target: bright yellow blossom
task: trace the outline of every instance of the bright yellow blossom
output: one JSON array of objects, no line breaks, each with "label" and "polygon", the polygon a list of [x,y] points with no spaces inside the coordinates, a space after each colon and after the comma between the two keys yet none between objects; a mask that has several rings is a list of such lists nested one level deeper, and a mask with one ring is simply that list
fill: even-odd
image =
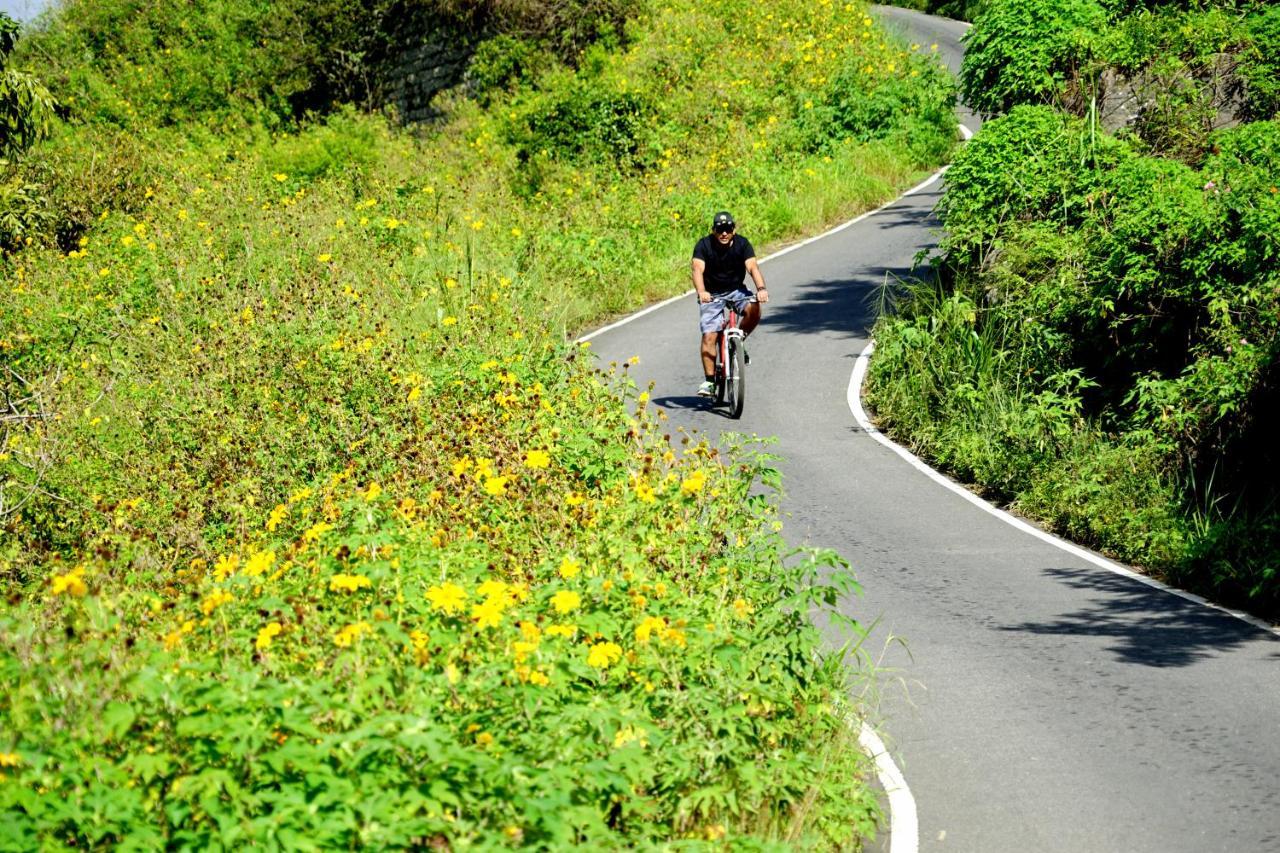
[{"label": "bright yellow blossom", "polygon": [[569,613],[577,609],[581,606],[581,597],[577,592],[566,590],[562,590],[553,595],[550,601],[553,607],[558,613],[565,614]]},{"label": "bright yellow blossom", "polygon": [[256,577],[262,575],[274,564],[276,557],[275,553],[271,550],[255,551],[245,563],[244,572],[248,577]]},{"label": "bright yellow blossom", "polygon": [[565,579],[570,579],[579,574],[582,568],[581,564],[572,556],[567,555],[563,559],[559,567],[558,572],[561,577]]},{"label": "bright yellow blossom", "polygon": [[666,627],[666,621],[662,618],[653,616],[645,618],[635,630],[635,636],[637,641],[643,644],[648,642],[654,632],[662,632]]},{"label": "bright yellow blossom", "polygon": [[63,575],[55,575],[51,582],[51,594],[55,596],[64,594],[70,597],[83,597],[87,592],[87,588],[83,580],[84,571],[83,567],[78,567],[72,571]]},{"label": "bright yellow blossom", "polygon": [[254,646],[259,650],[263,650],[269,647],[275,637],[281,633],[282,627],[279,622],[272,621],[259,630]]},{"label": "bright yellow blossom", "polygon": [[426,597],[434,610],[441,611],[451,615],[461,611],[468,594],[463,588],[455,584],[447,582],[442,585],[429,588],[426,593]]},{"label": "bright yellow blossom", "polygon": [[332,592],[355,592],[367,588],[372,588],[372,584],[369,578],[363,575],[349,575],[340,573],[332,577],[329,584],[329,590]]},{"label": "bright yellow blossom", "polygon": [[499,598],[491,597],[472,607],[471,617],[476,623],[479,628],[497,627],[501,623],[504,604]]},{"label": "bright yellow blossom", "polygon": [[681,490],[682,494],[689,496],[695,495],[703,489],[706,479],[705,473],[699,468],[681,481]]},{"label": "bright yellow blossom", "polygon": [[545,628],[545,633],[550,636],[558,636],[567,639],[573,639],[577,631],[577,626],[572,624],[555,624]]},{"label": "bright yellow blossom", "polygon": [[268,517],[266,524],[266,530],[274,532],[280,524],[288,516],[288,508],[283,504],[277,504]]},{"label": "bright yellow blossom", "polygon": [[509,479],[507,476],[494,476],[486,478],[484,485],[485,492],[492,496],[500,496],[506,493],[506,485]]},{"label": "bright yellow blossom", "polygon": [[592,645],[589,651],[587,662],[589,666],[605,669],[620,659],[622,655],[622,648],[613,642],[600,642]]},{"label": "bright yellow blossom", "polygon": [[544,469],[549,467],[550,459],[550,454],[543,450],[531,450],[526,453],[525,464],[526,466],[533,469]]}]

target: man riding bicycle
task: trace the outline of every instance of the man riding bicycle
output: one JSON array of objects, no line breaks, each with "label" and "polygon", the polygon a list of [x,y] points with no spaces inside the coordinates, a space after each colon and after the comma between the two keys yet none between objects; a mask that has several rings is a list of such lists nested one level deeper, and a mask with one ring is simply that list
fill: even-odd
[{"label": "man riding bicycle", "polygon": [[[768,301],[768,292],[752,246],[745,236],[736,234],[736,224],[730,212],[722,211],[714,214],[711,233],[700,239],[694,247],[692,261],[692,278],[699,302],[701,340],[700,353],[705,380],[698,388],[698,396],[711,397],[715,395],[714,371],[717,334],[724,325],[729,305],[742,317],[741,327],[745,336],[749,335],[760,322],[760,304]],[[749,272],[756,288],[754,296],[745,286],[745,277]]]}]

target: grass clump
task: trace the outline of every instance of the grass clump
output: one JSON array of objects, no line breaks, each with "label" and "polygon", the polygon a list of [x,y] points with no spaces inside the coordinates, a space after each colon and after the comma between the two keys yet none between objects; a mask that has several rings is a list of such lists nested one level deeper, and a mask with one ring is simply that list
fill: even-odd
[{"label": "grass clump", "polygon": [[[61,125],[20,164],[49,197],[59,223],[0,256],[7,298],[0,303],[0,396],[7,405],[0,459],[0,667],[6,674],[0,722],[0,847],[139,845],[609,846],[728,840],[748,846],[848,847],[873,832],[876,808],[847,729],[865,670],[821,645],[806,617],[854,588],[833,554],[789,554],[780,538],[768,458],[671,434],[619,366],[605,382],[564,332],[684,287],[688,249],[710,211],[727,204],[766,241],[782,239],[883,199],[947,149],[949,85],[929,60],[884,40],[861,8],[776,1],[705,8],[659,3],[632,25],[625,46],[503,77],[480,98],[446,97],[446,122],[414,133],[349,107],[292,126],[254,112],[274,90],[234,69],[266,61],[249,42],[235,41],[225,98],[181,118],[137,107],[164,102],[163,80],[130,75],[164,45],[119,6],[48,27],[43,46],[62,39],[53,90],[80,92]],[[890,90],[874,123],[825,123],[807,113],[842,100],[836,82]],[[120,61],[83,69],[70,60],[94,32],[108,34]],[[744,26],[760,40],[736,54]]]}]

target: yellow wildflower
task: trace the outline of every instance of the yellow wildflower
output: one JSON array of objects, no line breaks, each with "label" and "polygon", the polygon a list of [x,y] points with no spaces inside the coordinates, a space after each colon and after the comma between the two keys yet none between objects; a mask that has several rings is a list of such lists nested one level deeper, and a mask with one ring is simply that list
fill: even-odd
[{"label": "yellow wildflower", "polygon": [[696,494],[703,489],[706,479],[705,474],[700,468],[681,481],[681,491],[683,495],[691,496]]},{"label": "yellow wildflower", "polygon": [[233,596],[224,590],[215,590],[202,601],[200,607],[202,612],[207,616],[211,614],[219,607],[233,600]]},{"label": "yellow wildflower", "polygon": [[656,500],[656,494],[653,488],[646,482],[642,480],[637,480],[634,487],[637,498],[644,503],[654,503]]},{"label": "yellow wildflower", "polygon": [[259,630],[254,646],[259,650],[263,650],[269,647],[275,637],[281,633],[282,627],[279,622],[272,621]]},{"label": "yellow wildflower", "polygon": [[250,577],[256,577],[262,575],[275,563],[276,556],[272,550],[266,550],[254,552],[245,563],[244,570],[245,574]]},{"label": "yellow wildflower", "polygon": [[484,485],[485,492],[492,496],[500,496],[506,493],[506,485],[509,479],[507,476],[492,476],[486,478]]},{"label": "yellow wildflower", "polygon": [[335,634],[334,639],[335,644],[342,648],[348,647],[360,639],[363,635],[372,631],[372,627],[369,623],[361,621],[347,626],[342,629]]},{"label": "yellow wildflower", "polygon": [[528,679],[529,683],[539,686],[545,686],[549,684],[549,677],[540,671],[534,670],[529,675]]},{"label": "yellow wildflower", "polygon": [[215,580],[220,581],[224,580],[231,575],[235,573],[239,566],[239,559],[238,555],[232,554],[228,554],[219,557],[214,566],[214,574]]},{"label": "yellow wildflower", "polygon": [[568,639],[573,639],[576,634],[577,626],[572,624],[554,624],[545,629],[546,634],[552,636],[559,636]]},{"label": "yellow wildflower", "polygon": [[371,482],[366,490],[362,493],[362,497],[367,501],[373,501],[382,493],[383,489],[377,482]]},{"label": "yellow wildflower", "polygon": [[634,742],[638,743],[642,748],[647,746],[647,732],[643,729],[629,725],[619,729],[614,738],[613,745],[615,749],[620,748],[630,743]]},{"label": "yellow wildflower", "polygon": [[613,642],[600,642],[592,645],[589,651],[587,662],[589,666],[605,669],[620,659],[622,655],[622,648]]},{"label": "yellow wildflower", "polygon": [[562,561],[559,567],[558,572],[561,577],[565,579],[571,579],[580,573],[582,566],[573,556],[565,556]]},{"label": "yellow wildflower", "polygon": [[274,532],[280,524],[288,516],[288,508],[283,504],[277,504],[268,517],[266,524],[266,530]]},{"label": "yellow wildflower", "polygon": [[0,752],[0,767],[11,768],[17,767],[22,764],[22,760],[21,756],[15,753],[4,753]]},{"label": "yellow wildflower", "polygon": [[732,606],[735,616],[740,619],[744,619],[752,612],[753,608],[742,598],[738,598],[733,602]]},{"label": "yellow wildflower", "polygon": [[330,530],[334,529],[334,525],[321,521],[313,525],[304,532],[303,539],[310,542],[318,541],[320,537]]},{"label": "yellow wildflower", "polygon": [[534,623],[527,621],[521,621],[519,625],[522,637],[528,642],[532,643],[536,646],[540,641],[542,632]]},{"label": "yellow wildflower", "polygon": [[549,467],[550,459],[550,454],[543,450],[531,450],[526,454],[525,463],[526,466],[533,469],[544,469]]},{"label": "yellow wildflower", "polygon": [[678,627],[669,627],[661,632],[661,638],[664,643],[668,643],[684,648],[687,644],[686,633]]},{"label": "yellow wildflower", "polygon": [[87,592],[87,588],[83,580],[84,567],[78,567],[67,574],[54,576],[51,583],[51,594],[55,596],[63,594],[72,597],[83,597]]},{"label": "yellow wildflower", "polygon": [[567,590],[563,590],[553,595],[550,602],[554,608],[558,613],[565,614],[569,613],[577,609],[581,606],[581,596],[576,592]]},{"label": "yellow wildflower", "polygon": [[661,632],[666,628],[666,624],[665,619],[658,617],[646,617],[635,630],[635,636],[637,641],[641,643],[647,643],[654,631]]},{"label": "yellow wildflower", "polygon": [[442,585],[429,588],[426,593],[426,597],[434,610],[441,611],[451,615],[458,612],[463,608],[467,593],[463,588],[452,583],[447,582]]},{"label": "yellow wildflower", "polygon": [[361,589],[371,588],[372,584],[369,578],[358,574],[354,575],[342,574],[341,573],[332,577],[329,584],[329,590],[332,592],[355,592]]},{"label": "yellow wildflower", "polygon": [[502,601],[491,596],[478,605],[473,606],[471,616],[479,628],[497,627],[501,622],[504,605]]}]

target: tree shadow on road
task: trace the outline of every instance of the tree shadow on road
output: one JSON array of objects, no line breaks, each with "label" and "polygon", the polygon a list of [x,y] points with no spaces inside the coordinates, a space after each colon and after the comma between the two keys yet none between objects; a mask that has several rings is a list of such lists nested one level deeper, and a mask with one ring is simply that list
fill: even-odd
[{"label": "tree shadow on road", "polygon": [[1094,635],[1114,638],[1117,642],[1109,647],[1120,661],[1150,667],[1182,667],[1249,644],[1265,641],[1274,643],[1273,657],[1280,658],[1280,637],[1222,612],[1178,597],[1121,575],[1091,569],[1050,568],[1042,570],[1045,575],[1075,589],[1095,590],[1094,606],[1065,614],[1052,621],[1003,626],[1000,630],[1043,635]]},{"label": "tree shadow on road", "polygon": [[776,308],[765,306],[761,328],[794,332],[826,331],[843,333],[852,338],[865,338],[879,315],[884,286],[894,287],[905,281],[931,274],[931,270],[915,271],[909,267],[880,268],[852,271],[846,278],[819,280],[807,283],[797,288],[795,298]]}]

